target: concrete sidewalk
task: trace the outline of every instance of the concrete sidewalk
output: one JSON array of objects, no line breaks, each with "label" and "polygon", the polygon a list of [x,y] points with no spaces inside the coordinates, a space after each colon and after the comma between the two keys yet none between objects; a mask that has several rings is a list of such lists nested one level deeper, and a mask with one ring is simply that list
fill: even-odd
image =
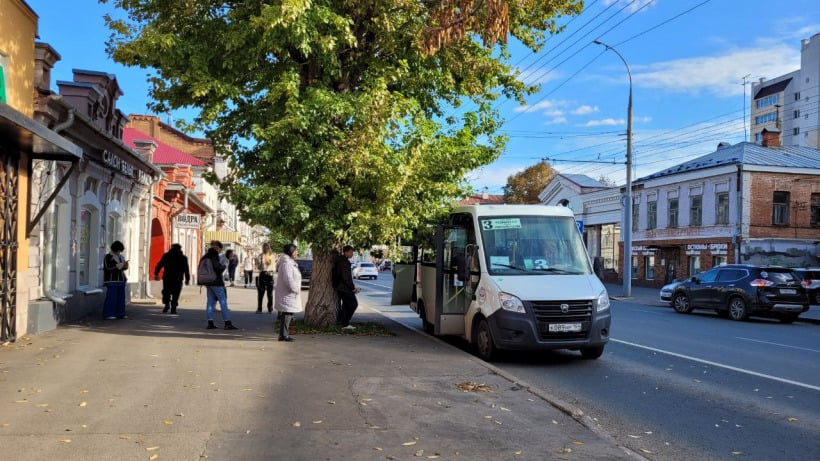
[{"label": "concrete sidewalk", "polygon": [[[632,301],[640,304],[663,307],[671,307],[669,303],[662,302],[659,297],[660,288],[652,288],[636,286],[631,286],[631,297],[624,296],[625,291],[622,284],[605,284],[610,297],[617,300]],[[797,321],[799,322],[810,323],[820,325],[820,306],[816,305],[812,305],[808,311],[801,314]]]},{"label": "concrete sidewalk", "polygon": [[127,320],[105,321],[95,318],[26,339],[0,349],[0,445],[3,458],[17,460],[280,460],[390,460],[409,459],[520,460],[571,459],[595,460],[640,459],[597,430],[595,423],[572,406],[499,371],[471,355],[434,338],[400,326],[362,303],[353,322],[381,322],[394,336],[322,335],[296,335],[293,343],[277,342],[273,327],[275,315],[255,314],[256,292],[252,289],[228,288],[233,323],[241,330],[205,330],[205,293],[196,287],[185,287],[179,316],[162,314],[160,305],[130,305]]}]

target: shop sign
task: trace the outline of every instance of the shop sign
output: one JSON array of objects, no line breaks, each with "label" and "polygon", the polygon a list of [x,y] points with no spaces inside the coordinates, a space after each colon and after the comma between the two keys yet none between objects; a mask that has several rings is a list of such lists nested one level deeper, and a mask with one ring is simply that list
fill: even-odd
[{"label": "shop sign", "polygon": [[728,243],[704,243],[700,244],[686,244],[686,255],[696,255],[700,254],[705,251],[711,254],[716,255],[726,255],[728,252]]},{"label": "shop sign", "polygon": [[175,224],[176,228],[181,229],[200,229],[200,223],[201,215],[197,214],[180,214],[175,217]]},{"label": "shop sign", "polygon": [[150,186],[153,182],[153,176],[141,170],[136,169],[133,165],[107,149],[103,151],[102,156],[103,162],[108,166],[128,177],[133,179],[140,184]]}]

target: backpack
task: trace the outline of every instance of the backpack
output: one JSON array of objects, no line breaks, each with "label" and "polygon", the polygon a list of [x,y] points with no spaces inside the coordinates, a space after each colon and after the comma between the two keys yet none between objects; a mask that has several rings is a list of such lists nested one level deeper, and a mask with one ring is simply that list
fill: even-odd
[{"label": "backpack", "polygon": [[210,285],[218,280],[218,275],[214,267],[212,259],[206,256],[203,256],[200,261],[197,268],[197,285]]}]

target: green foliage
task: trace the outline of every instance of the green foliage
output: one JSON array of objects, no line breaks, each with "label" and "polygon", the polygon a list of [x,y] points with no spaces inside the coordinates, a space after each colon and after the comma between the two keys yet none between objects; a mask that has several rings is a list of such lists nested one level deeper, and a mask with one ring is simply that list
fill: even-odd
[{"label": "green foliage", "polygon": [[538,197],[545,187],[555,174],[554,170],[545,162],[539,162],[539,163],[529,167],[524,170],[509,177],[507,183],[504,189],[505,203],[532,204],[536,204],[540,202]]},{"label": "green foliage", "polygon": [[[230,174],[217,183],[221,192],[237,205],[244,220],[265,226],[288,240],[297,239],[325,250],[345,242],[365,246],[406,236],[469,190],[463,175],[498,158],[507,139],[499,133],[499,116],[491,104],[501,95],[521,101],[534,89],[517,80],[517,71],[504,60],[509,56],[503,40],[494,45],[473,40],[475,36],[491,37],[474,22],[466,29],[466,38],[447,40],[448,29],[435,26],[441,2],[410,2],[403,0],[298,0],[229,2],[206,0],[110,0],[128,15],[122,20],[107,19],[112,34],[107,47],[112,57],[121,64],[156,69],[151,81],[152,109],[159,113],[190,106],[200,111],[191,126],[204,129],[220,154],[228,159]],[[477,1],[467,14],[485,19],[504,9],[486,6],[507,3],[509,34],[534,50],[543,45],[546,34],[557,31],[556,16],[580,12],[580,0]],[[432,49],[420,37],[436,39],[439,47]],[[494,29],[492,37],[508,32]]]}]

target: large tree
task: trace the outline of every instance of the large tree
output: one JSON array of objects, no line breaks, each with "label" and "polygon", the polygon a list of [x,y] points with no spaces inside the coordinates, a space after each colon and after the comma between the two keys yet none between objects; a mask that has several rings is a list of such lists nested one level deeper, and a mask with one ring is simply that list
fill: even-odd
[{"label": "large tree", "polygon": [[545,162],[540,162],[510,176],[509,175],[504,191],[505,203],[534,204],[540,203],[539,195],[543,190],[555,174],[554,170]]},{"label": "large tree", "polygon": [[108,43],[109,54],[120,63],[152,69],[152,109],[160,113],[189,106],[199,110],[192,124],[214,140],[218,153],[228,158],[231,173],[219,182],[220,191],[240,207],[241,217],[313,245],[314,271],[305,320],[317,326],[335,322],[335,298],[329,275],[332,250],[347,242],[361,247],[407,235],[468,190],[463,174],[497,158],[507,139],[498,133],[500,118],[492,103],[501,96],[521,101],[535,89],[519,81],[517,69],[508,64],[507,38],[511,35],[530,49],[539,50],[547,36],[558,31],[557,17],[580,13],[582,0],[167,0],[110,0],[126,13],[124,19],[107,19],[113,34]]}]

